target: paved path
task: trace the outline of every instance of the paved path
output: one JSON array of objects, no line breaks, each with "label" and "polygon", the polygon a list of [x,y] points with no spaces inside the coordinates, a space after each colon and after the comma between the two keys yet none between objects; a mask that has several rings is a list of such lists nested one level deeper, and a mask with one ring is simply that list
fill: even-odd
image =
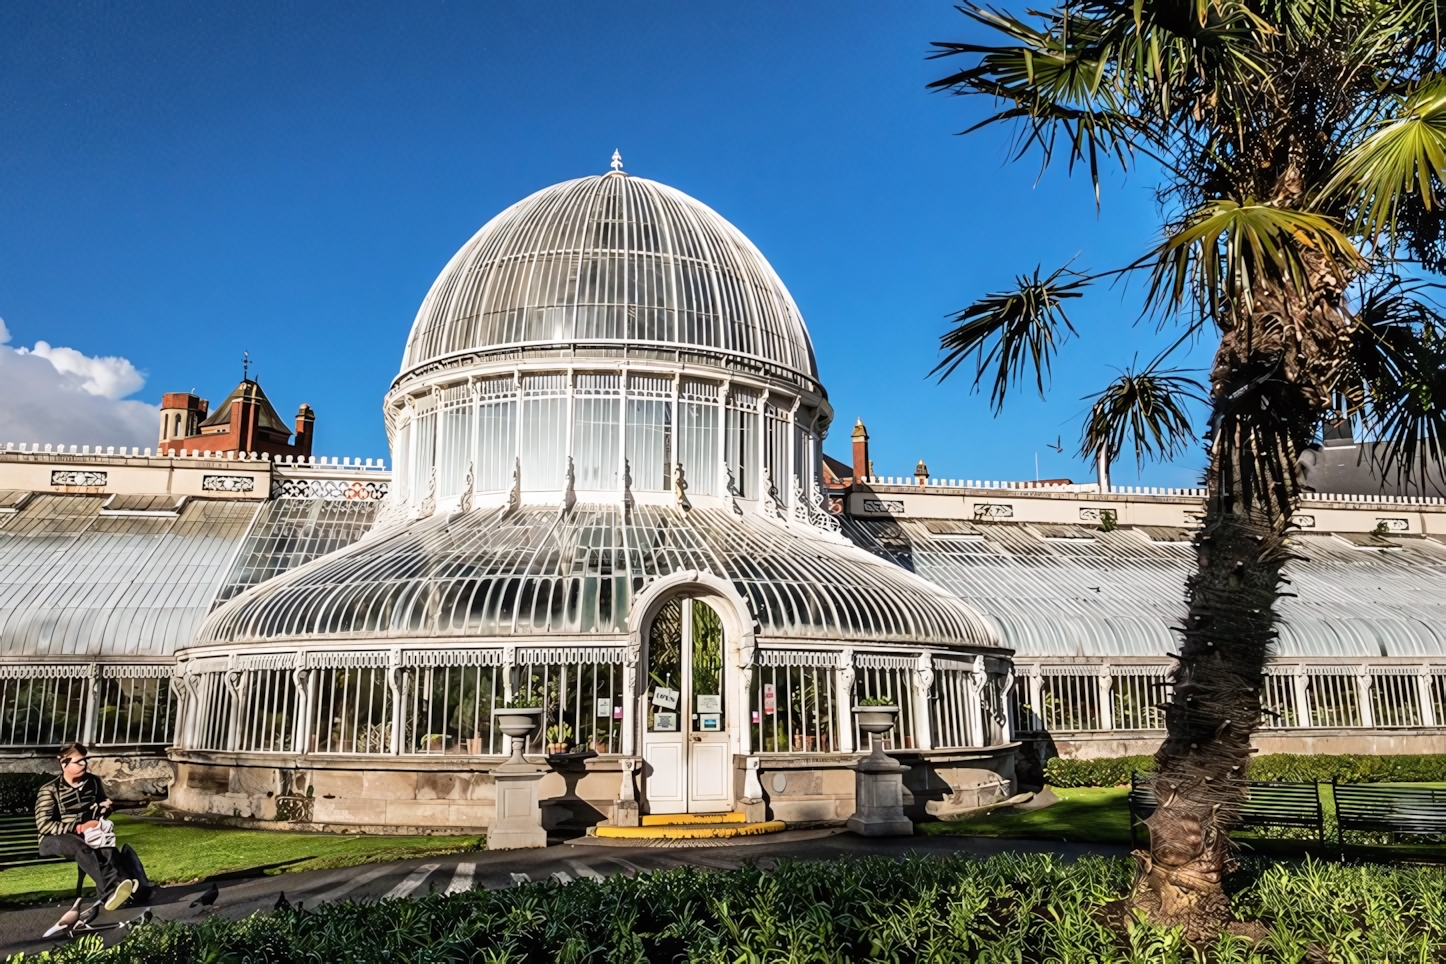
[{"label": "paved path", "polygon": [[[301,901],[307,907],[340,900],[373,900],[422,895],[434,890],[452,892],[478,887],[498,889],[529,881],[553,880],[565,884],[580,879],[602,879],[617,873],[633,874],[684,866],[733,870],[752,860],[766,867],[780,858],[817,860],[874,854],[902,856],[910,852],[988,855],[1003,852],[1053,852],[1069,858],[1089,853],[1117,855],[1128,852],[1123,847],[961,837],[865,838],[840,830],[795,831],[702,847],[640,846],[634,842],[573,841],[536,850],[476,852],[341,869],[303,872],[220,881],[220,894],[211,912],[233,919],[271,908],[282,891],[293,905]],[[40,937],[70,904],[60,904],[0,912],[0,956],[54,948],[63,942]],[[207,882],[159,888],[150,908],[160,919],[199,920],[203,913],[188,906],[209,886]],[[111,941],[126,932],[114,925],[140,915],[140,907],[100,915],[94,925]]]}]

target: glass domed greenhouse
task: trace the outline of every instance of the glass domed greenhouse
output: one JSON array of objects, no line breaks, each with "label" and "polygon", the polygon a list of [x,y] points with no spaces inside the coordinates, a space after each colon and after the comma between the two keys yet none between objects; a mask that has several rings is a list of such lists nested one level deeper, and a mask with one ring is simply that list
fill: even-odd
[{"label": "glass domed greenhouse", "polygon": [[705,205],[665,185],[622,173],[621,169],[548,187],[495,216],[453,256],[422,302],[383,408],[396,470],[376,524],[362,540],[239,593],[213,610],[176,665],[182,698],[171,803],[185,809],[326,825],[482,828],[492,823],[503,736],[492,727],[492,709],[518,693],[541,698],[545,721],[529,751],[550,761],[541,792],[550,825],[605,822],[615,801],[638,799],[646,813],[709,813],[733,810],[756,775],[765,782],[774,819],[838,822],[854,811],[852,764],[864,743],[849,708],[863,697],[889,696],[903,708],[887,745],[911,761],[918,808],[927,795],[987,803],[1013,792],[1013,747],[1004,709],[1012,665],[991,624],[956,596],[846,541],[820,494],[821,442],[833,417],[799,308],[763,256],[738,230]]}]

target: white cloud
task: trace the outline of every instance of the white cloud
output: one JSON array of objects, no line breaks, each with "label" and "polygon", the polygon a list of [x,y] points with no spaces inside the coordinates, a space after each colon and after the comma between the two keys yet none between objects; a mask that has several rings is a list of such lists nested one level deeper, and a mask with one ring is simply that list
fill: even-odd
[{"label": "white cloud", "polygon": [[32,349],[16,349],[19,354],[32,354],[47,359],[58,373],[76,375],[82,378],[81,388],[88,393],[114,400],[122,398],[140,389],[144,384],[145,378],[127,359],[113,356],[91,357],[69,347],[53,347],[41,339]]},{"label": "white cloud", "polygon": [[0,318],[0,445],[6,442],[26,442],[128,446],[156,445],[159,407],[123,398],[143,387],[145,379],[129,360],[118,357],[91,357],[69,347],[55,347],[38,340],[32,349],[8,347],[11,335]]}]

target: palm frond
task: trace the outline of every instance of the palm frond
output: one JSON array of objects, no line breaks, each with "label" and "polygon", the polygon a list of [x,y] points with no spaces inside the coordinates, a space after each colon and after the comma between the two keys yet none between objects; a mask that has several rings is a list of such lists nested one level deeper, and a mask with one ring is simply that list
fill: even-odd
[{"label": "palm frond", "polygon": [[1032,275],[1020,275],[1013,290],[987,294],[951,318],[956,327],[940,337],[944,357],[929,374],[945,381],[971,355],[977,360],[973,387],[977,389],[991,367],[995,372],[989,400],[996,413],[1000,411],[1011,383],[1021,380],[1032,368],[1036,388],[1042,397],[1054,353],[1062,342],[1075,331],[1062,305],[1065,300],[1080,297],[1091,278],[1063,266],[1044,278],[1038,266]]},{"label": "palm frond", "polygon": [[1209,202],[1186,219],[1157,249],[1146,305],[1175,313],[1193,300],[1201,315],[1217,319],[1233,308],[1253,311],[1255,295],[1266,286],[1286,285],[1299,293],[1312,287],[1305,260],[1308,252],[1318,255],[1321,265],[1341,282],[1361,266],[1362,258],[1332,220],[1324,215],[1254,203],[1242,204],[1221,198]]},{"label": "palm frond", "polygon": [[1377,454],[1382,469],[1404,479],[1419,478],[1446,457],[1446,315],[1427,293],[1441,285],[1389,275],[1376,279],[1362,291],[1355,319],[1349,362],[1337,390],[1341,412],[1361,418],[1366,432],[1382,442]]},{"label": "palm frond", "polygon": [[1324,198],[1342,197],[1355,212],[1356,226],[1369,238],[1398,234],[1398,214],[1406,197],[1414,195],[1427,212],[1439,207],[1441,187],[1446,180],[1446,78],[1433,74],[1409,96],[1400,101],[1398,111],[1379,122],[1376,130],[1341,158],[1322,192]]},{"label": "palm frond", "polygon": [[1137,467],[1147,459],[1171,459],[1196,438],[1186,405],[1188,401],[1204,402],[1204,387],[1181,369],[1159,369],[1153,364],[1139,371],[1127,368],[1102,391],[1089,397],[1095,400],[1083,425],[1080,453],[1095,460],[1103,453],[1110,460],[1125,450],[1127,441],[1133,446]]}]

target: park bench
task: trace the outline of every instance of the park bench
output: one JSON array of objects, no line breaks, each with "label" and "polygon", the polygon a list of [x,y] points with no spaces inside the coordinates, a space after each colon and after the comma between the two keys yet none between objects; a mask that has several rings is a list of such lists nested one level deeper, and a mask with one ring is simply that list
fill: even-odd
[{"label": "park bench", "polygon": [[[1313,783],[1296,783],[1261,781],[1248,781],[1248,798],[1240,809],[1236,828],[1298,828],[1314,830],[1319,846],[1324,847],[1324,816],[1318,786]],[[1132,777],[1129,799],[1131,844],[1137,847],[1137,827],[1156,810],[1157,802],[1149,782],[1136,773]]]},{"label": "park bench", "polygon": [[1341,784],[1333,781],[1332,786],[1337,814],[1338,846],[1344,851],[1344,832],[1349,831],[1384,832],[1392,835],[1392,843],[1396,834],[1431,835],[1446,834],[1446,788],[1415,785],[1361,784]]},{"label": "park bench", "polygon": [[[26,812],[0,813],[0,870],[12,867],[66,862],[66,858],[57,856],[43,856],[38,853],[38,838],[34,813]],[[81,896],[85,881],[84,871],[77,867],[77,880],[76,897]]]}]

